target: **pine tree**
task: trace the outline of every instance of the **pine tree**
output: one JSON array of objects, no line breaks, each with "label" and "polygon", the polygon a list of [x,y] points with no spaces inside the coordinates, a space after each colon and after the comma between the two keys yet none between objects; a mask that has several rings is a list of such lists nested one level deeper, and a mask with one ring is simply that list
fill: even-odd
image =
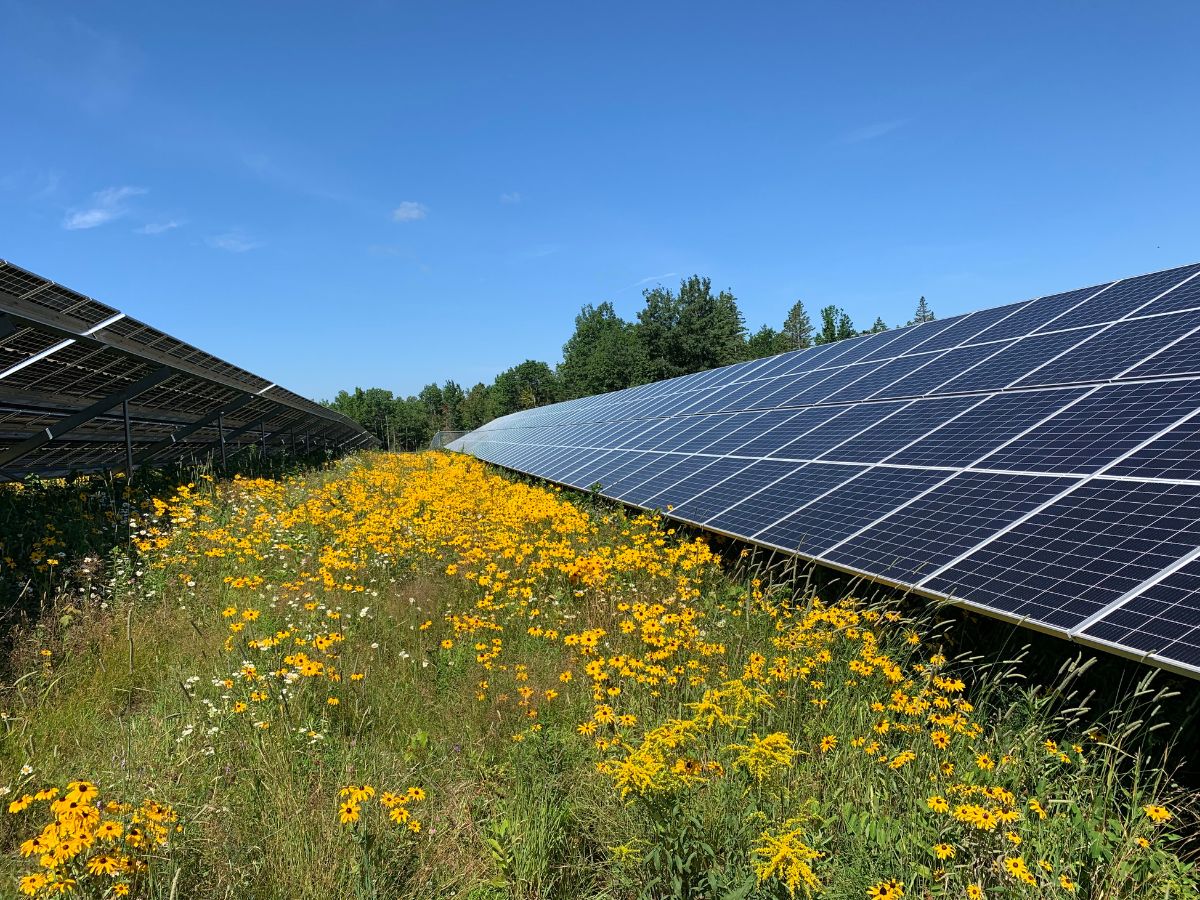
[{"label": "pine tree", "polygon": [[813,325],[802,301],[797,300],[790,310],[784,323],[782,333],[786,350],[797,350],[811,347],[813,343]]},{"label": "pine tree", "polygon": [[884,332],[888,330],[888,327],[881,317],[877,317],[874,323],[867,333],[872,334]]},{"label": "pine tree", "polygon": [[826,344],[856,336],[857,332],[849,315],[842,309],[834,305],[828,305],[820,310],[820,330],[815,337],[815,344]]},{"label": "pine tree", "polygon": [[924,296],[920,296],[913,319],[908,322],[909,326],[934,321],[935,315],[929,306]]}]

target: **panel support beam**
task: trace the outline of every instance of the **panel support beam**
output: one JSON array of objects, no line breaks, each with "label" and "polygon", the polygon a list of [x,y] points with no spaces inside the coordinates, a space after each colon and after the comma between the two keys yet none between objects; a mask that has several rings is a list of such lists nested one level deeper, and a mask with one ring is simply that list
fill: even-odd
[{"label": "panel support beam", "polygon": [[254,399],[254,395],[244,394],[217,409],[211,412],[195,422],[178,429],[168,437],[145,449],[135,456],[135,463],[141,465],[160,453],[199,430],[212,424],[220,418],[241,408]]},{"label": "panel support beam", "polygon": [[124,403],[161,383],[175,374],[175,370],[167,365],[147,375],[80,411],[57,422],[31,437],[0,453],[0,469],[60,436],[108,412],[116,406]]}]

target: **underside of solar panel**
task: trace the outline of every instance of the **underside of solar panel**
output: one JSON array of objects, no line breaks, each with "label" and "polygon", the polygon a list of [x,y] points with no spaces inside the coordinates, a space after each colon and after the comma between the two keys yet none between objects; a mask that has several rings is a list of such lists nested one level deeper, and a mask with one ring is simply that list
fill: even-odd
[{"label": "underside of solar panel", "polygon": [[494,464],[668,515],[694,525],[1200,678],[1200,264],[1103,284],[513,414],[489,423],[448,446]]},{"label": "underside of solar panel", "polygon": [[222,451],[229,455],[254,445],[267,454],[326,448],[340,450],[377,445],[375,439],[350,419],[146,325],[106,305],[0,260],[0,476],[9,479],[31,474],[51,476],[201,459]]}]

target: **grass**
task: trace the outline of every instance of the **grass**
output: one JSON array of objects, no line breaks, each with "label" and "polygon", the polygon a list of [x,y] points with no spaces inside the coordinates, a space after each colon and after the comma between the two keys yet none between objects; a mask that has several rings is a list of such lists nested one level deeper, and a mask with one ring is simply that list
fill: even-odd
[{"label": "grass", "polygon": [[[833,603],[755,578],[753,565],[723,566],[706,544],[653,517],[631,517],[600,502],[509,479],[459,456],[367,454],[315,472],[274,479],[198,480],[132,511],[134,544],[48,581],[41,615],[15,630],[1,699],[0,784],[13,811],[0,819],[3,890],[36,896],[247,897],[692,898],[1197,897],[1196,796],[1172,782],[1167,758],[1149,753],[1148,733],[1167,692],[1150,674],[1105,712],[1089,710],[1075,691],[1084,667],[1071,660],[1051,683],[1026,684],[1016,666],[957,653],[946,627],[879,600],[844,597]],[[26,532],[23,552],[43,551],[46,545]]]}]

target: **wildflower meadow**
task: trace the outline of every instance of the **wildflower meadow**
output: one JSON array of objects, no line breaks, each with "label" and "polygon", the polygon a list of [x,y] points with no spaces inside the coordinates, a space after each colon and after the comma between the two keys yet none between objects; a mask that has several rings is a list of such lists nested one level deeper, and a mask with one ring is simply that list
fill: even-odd
[{"label": "wildflower meadow", "polygon": [[1024,679],[1018,668],[962,651],[946,622],[895,599],[801,592],[652,515],[635,515],[594,498],[517,480],[460,455],[370,453],[278,478],[202,478],[103,508],[130,536],[128,547],[93,556],[85,568],[45,564],[70,522],[37,521],[42,532],[7,550],[6,567],[41,566],[47,600],[10,633],[0,706],[0,843],[3,895],[170,898],[816,898],[844,900],[1065,898],[1191,900],[1199,895],[1196,794],[1172,780],[1172,760],[1145,741],[1166,689],[1150,674],[1105,712],[1090,710],[1069,688],[1079,668],[1069,662],[1051,684]]}]

